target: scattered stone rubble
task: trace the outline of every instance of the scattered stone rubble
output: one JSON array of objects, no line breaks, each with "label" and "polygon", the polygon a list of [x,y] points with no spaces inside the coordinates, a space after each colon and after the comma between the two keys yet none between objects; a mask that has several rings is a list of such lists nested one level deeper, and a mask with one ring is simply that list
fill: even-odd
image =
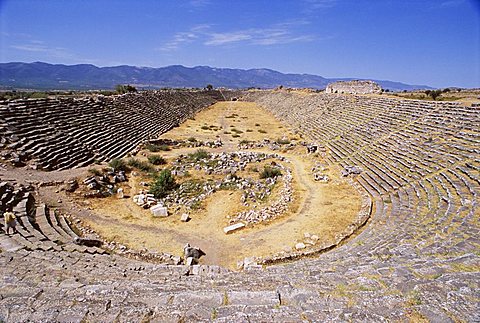
[{"label": "scattered stone rubble", "polygon": [[[286,158],[275,153],[268,154],[253,152],[237,152],[227,153],[223,152],[218,154],[210,154],[208,159],[190,162],[186,156],[180,156],[172,165],[172,174],[180,176],[193,169],[204,171],[206,175],[224,175],[223,179],[194,182],[186,181],[163,199],[156,199],[153,194],[142,191],[133,197],[133,201],[138,205],[144,208],[150,208],[155,216],[168,216],[167,208],[175,208],[182,206],[192,209],[216,191],[224,189],[233,189],[243,191],[241,201],[245,207],[263,200],[270,195],[279,178],[268,178],[261,180],[255,180],[251,178],[241,178],[236,176],[236,172],[245,170],[248,164],[262,162],[268,160],[276,160],[286,163],[290,163]],[[281,182],[283,186],[279,194],[279,198],[268,206],[258,210],[252,210],[233,215],[229,222],[233,224],[240,221],[252,224],[272,219],[284,213],[292,199],[292,174],[289,168],[273,161],[274,167],[282,170]]]},{"label": "scattered stone rubble", "polygon": [[346,177],[350,175],[357,175],[361,173],[362,171],[362,169],[360,167],[356,166],[352,166],[346,165],[342,171],[341,170],[341,175],[344,177]]}]

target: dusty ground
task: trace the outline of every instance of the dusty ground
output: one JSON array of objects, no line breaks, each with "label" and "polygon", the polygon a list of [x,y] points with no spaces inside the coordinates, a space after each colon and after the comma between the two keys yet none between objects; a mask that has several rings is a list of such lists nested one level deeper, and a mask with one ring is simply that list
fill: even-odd
[{"label": "dusty ground", "polygon": [[[145,248],[180,255],[184,246],[187,242],[204,250],[207,255],[200,260],[205,264],[218,264],[232,268],[236,267],[237,261],[249,256],[263,256],[294,247],[297,242],[303,241],[305,233],[316,234],[320,239],[319,243],[333,240],[334,235],[345,228],[355,217],[360,207],[360,198],[355,190],[338,177],[338,172],[325,171],[333,179],[328,185],[314,182],[311,169],[315,162],[320,160],[318,156],[307,156],[302,145],[293,150],[276,152],[286,156],[290,161],[288,165],[293,171],[294,200],[289,207],[289,211],[278,219],[227,235],[222,231],[228,222],[227,216],[245,209],[240,202],[241,193],[237,191],[218,191],[205,200],[202,208],[191,213],[191,220],[186,223],[180,221],[181,210],[166,218],[153,218],[148,210],[143,210],[129,198],[120,200],[115,197],[83,200],[67,194],[57,185],[42,187],[38,190],[40,200],[55,208],[78,217],[107,239],[112,239],[133,249],[140,250]],[[173,139],[187,139],[191,137],[204,141],[220,138],[224,145],[218,149],[205,149],[210,152],[237,151],[237,144],[242,140],[260,141],[266,138],[273,140],[285,137],[291,140],[304,140],[277,121],[271,114],[252,103],[240,102],[222,102],[216,104],[161,137]],[[89,175],[88,168],[74,169],[65,171],[45,172],[24,168],[19,169],[1,166],[0,179],[23,183],[59,182],[73,178],[82,179]],[[140,189],[139,182],[147,178],[140,176],[129,176],[129,181],[124,187],[125,193],[131,197]],[[170,161],[178,155],[194,152],[197,148],[183,148],[157,153]],[[153,153],[142,150],[136,157],[146,160],[146,156]],[[262,148],[259,152],[272,153],[268,148]],[[275,189],[272,195],[265,203],[275,198]],[[90,166],[101,169],[106,165]]]},{"label": "dusty ground", "polygon": [[[242,209],[240,202],[240,191],[220,191],[213,194],[203,203],[204,207],[191,214],[191,220],[186,223],[180,221],[180,211],[167,218],[153,218],[148,210],[141,209],[130,199],[119,200],[114,197],[86,201],[93,210],[94,215],[85,217],[84,221],[106,238],[113,239],[135,249],[145,248],[179,254],[186,243],[197,246],[206,252],[206,256],[201,259],[201,263],[210,264],[219,264],[234,268],[238,260],[248,256],[263,256],[294,246],[296,242],[303,241],[304,233],[317,234],[321,241],[333,241],[334,234],[345,228],[355,217],[360,207],[360,200],[356,192],[348,185],[338,178],[335,173],[330,172],[333,181],[328,184],[314,182],[310,171],[314,161],[312,156],[307,157],[304,147],[299,147],[292,151],[281,153],[289,158],[294,175],[294,201],[290,207],[290,212],[275,221],[245,229],[229,235],[224,234],[223,229],[227,224],[226,216],[231,215]],[[193,137],[199,140],[213,140],[219,137],[225,145],[221,148],[206,150],[210,151],[237,151],[237,143],[242,140],[260,140],[267,138],[274,140],[284,137],[295,139],[299,138],[267,112],[254,104],[242,102],[223,102],[216,104],[197,115],[194,120],[189,120],[161,137],[173,139],[186,139]],[[169,160],[180,154],[196,151],[194,147],[156,153]],[[141,178],[132,178],[124,190],[130,197],[137,193],[139,188],[136,184]],[[139,156],[150,154],[150,152],[142,151]],[[265,148],[263,152],[273,152]]]}]

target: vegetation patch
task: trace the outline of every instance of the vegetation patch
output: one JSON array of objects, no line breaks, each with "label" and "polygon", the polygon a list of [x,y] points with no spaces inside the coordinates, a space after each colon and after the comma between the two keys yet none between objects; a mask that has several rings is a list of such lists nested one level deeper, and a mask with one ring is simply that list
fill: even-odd
[{"label": "vegetation patch", "polygon": [[266,166],[265,166],[263,170],[260,174],[260,178],[262,179],[269,178],[274,178],[278,176],[281,176],[282,174],[280,170],[280,169],[274,167]]},{"label": "vegetation patch", "polygon": [[146,162],[141,161],[135,158],[132,158],[128,160],[128,166],[130,166],[145,172],[147,172],[149,173],[154,171],[155,170],[152,165]]},{"label": "vegetation patch", "polygon": [[114,172],[122,171],[126,171],[128,169],[127,165],[124,160],[116,158],[117,159],[113,159],[109,162],[109,166],[114,170]]},{"label": "vegetation patch", "polygon": [[155,155],[150,155],[152,156],[148,156],[148,160],[151,164],[156,165],[162,165],[166,164],[166,160],[163,157]]},{"label": "vegetation patch", "polygon": [[188,155],[188,159],[194,161],[198,161],[206,159],[208,159],[210,156],[208,152],[202,149],[198,149],[197,151]]},{"label": "vegetation patch", "polygon": [[153,194],[157,198],[163,198],[167,196],[169,192],[175,189],[177,185],[174,177],[169,169],[163,169],[158,175],[155,179],[150,189],[150,193]]}]

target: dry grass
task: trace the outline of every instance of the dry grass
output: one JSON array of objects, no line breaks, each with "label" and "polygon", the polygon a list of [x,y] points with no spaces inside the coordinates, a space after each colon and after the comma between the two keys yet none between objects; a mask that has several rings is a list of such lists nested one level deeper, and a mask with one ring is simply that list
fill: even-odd
[{"label": "dry grass", "polygon": [[[144,248],[177,254],[181,254],[182,248],[187,242],[203,249],[207,255],[200,261],[209,264],[218,264],[234,268],[237,261],[248,256],[265,256],[282,250],[286,247],[293,247],[297,241],[301,241],[305,232],[318,235],[321,242],[333,242],[335,234],[343,230],[355,218],[360,206],[360,200],[356,191],[331,171],[328,175],[334,179],[329,185],[314,182],[310,170],[314,163],[313,156],[306,157],[303,146],[284,154],[291,161],[289,165],[294,174],[293,186],[294,190],[294,198],[287,213],[272,222],[256,225],[230,235],[223,234],[223,228],[228,222],[227,217],[246,209],[241,203],[241,193],[237,191],[219,191],[207,198],[203,203],[204,207],[190,212],[191,220],[185,224],[179,220],[185,209],[171,210],[172,214],[169,218],[153,218],[148,210],[144,210],[134,204],[131,198],[119,200],[114,197],[105,199],[91,200],[96,217],[84,220],[106,238],[113,239],[136,249]],[[296,137],[271,115],[253,103],[237,102],[218,103],[198,114],[194,120],[189,120],[161,137],[175,139],[187,139],[192,136],[200,140],[214,140],[216,136],[220,136],[224,144],[223,148],[211,149],[207,151],[234,151],[239,141],[244,139],[260,141],[266,138],[273,140],[285,136],[292,139]],[[149,181],[148,177],[130,176],[129,182],[124,185],[124,193],[133,197],[142,187],[138,184],[142,181]],[[185,148],[157,153],[168,160],[180,154],[188,154],[197,148]],[[239,140],[222,133],[232,126],[244,132]],[[222,131],[216,132],[207,131],[195,132],[206,124],[221,125]],[[245,131],[254,128],[256,123],[269,130],[267,134]],[[275,199],[280,185],[278,185],[266,202]],[[205,177],[204,173],[191,171],[192,178]],[[259,176],[247,170],[238,175]],[[263,169],[263,163],[258,163],[258,169]]]}]

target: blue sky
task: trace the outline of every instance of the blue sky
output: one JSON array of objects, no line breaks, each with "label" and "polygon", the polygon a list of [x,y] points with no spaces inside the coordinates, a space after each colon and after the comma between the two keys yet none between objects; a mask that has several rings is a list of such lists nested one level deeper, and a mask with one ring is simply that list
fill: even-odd
[{"label": "blue sky", "polygon": [[436,87],[458,86],[467,87],[480,87],[480,0],[245,0],[239,1],[205,0],[108,0],[0,0],[0,61],[44,62],[68,64],[88,63],[100,66],[131,65],[157,67],[179,64],[187,66],[208,65],[214,67],[243,68],[268,68],[287,73],[307,73],[330,77],[348,77],[392,80],[413,84],[424,84]]}]

